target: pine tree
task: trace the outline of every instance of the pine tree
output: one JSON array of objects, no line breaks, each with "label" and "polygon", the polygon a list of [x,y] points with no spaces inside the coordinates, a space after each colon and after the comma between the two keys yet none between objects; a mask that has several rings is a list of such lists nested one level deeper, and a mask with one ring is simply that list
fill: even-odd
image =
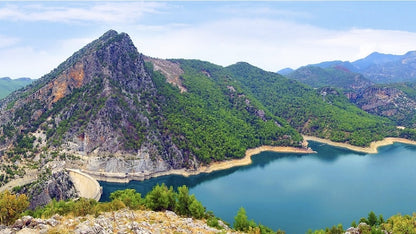
[{"label": "pine tree", "polygon": [[368,224],[371,226],[377,225],[376,224],[378,220],[377,216],[376,215],[372,210],[368,215]]},{"label": "pine tree", "polygon": [[245,209],[242,207],[238,210],[237,214],[234,219],[234,229],[238,231],[244,231],[248,230],[249,226],[249,222],[247,217]]}]

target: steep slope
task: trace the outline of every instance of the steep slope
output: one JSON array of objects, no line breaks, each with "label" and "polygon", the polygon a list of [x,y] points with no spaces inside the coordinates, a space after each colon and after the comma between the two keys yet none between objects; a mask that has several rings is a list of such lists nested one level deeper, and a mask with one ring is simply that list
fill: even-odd
[{"label": "steep slope", "polygon": [[345,68],[341,66],[330,67],[325,69],[317,66],[306,66],[298,69],[294,71],[287,75],[288,78],[296,80],[300,82],[308,85],[315,88],[319,88],[328,86],[342,89],[345,91],[353,91],[362,89],[367,87],[373,84],[373,83],[360,74],[352,72]]},{"label": "steep slope", "polygon": [[0,99],[4,98],[12,92],[16,90],[32,83],[34,81],[33,80],[29,78],[25,78],[13,79],[6,77],[2,77],[4,78],[0,78]]},{"label": "steep slope", "polygon": [[110,173],[125,176],[131,173],[147,176],[153,173],[182,168],[197,169],[201,163],[234,158],[243,157],[246,150],[263,144],[301,146],[302,137],[282,119],[273,116],[253,97],[247,95],[222,72],[223,68],[205,62],[180,60],[172,61],[148,58],[139,53],[127,34],[110,31],[77,52],[49,74],[0,101],[0,150],[4,164],[1,169],[4,173],[0,183],[4,183],[18,175],[22,175],[27,167],[35,168],[54,167],[63,163],[69,167],[79,167],[87,171],[103,174]]},{"label": "steep slope", "polygon": [[245,63],[238,63],[227,68],[236,79],[242,83],[244,89],[248,90],[267,108],[275,115],[285,118],[294,127],[299,131],[305,134],[312,135],[337,141],[347,142],[354,145],[367,145],[372,141],[380,139],[389,134],[394,134],[394,128],[391,122],[384,118],[373,116],[364,112],[349,102],[344,95],[335,90],[330,88],[314,89],[274,73],[269,73]]},{"label": "steep slope", "polygon": [[364,110],[373,114],[386,117],[392,120],[398,125],[414,128],[416,127],[416,83],[396,83],[398,84],[375,85],[360,91],[355,97],[351,97],[351,101]]},{"label": "steep slope", "polygon": [[[159,114],[159,106],[155,99],[157,92],[150,75],[146,72],[143,60],[127,34],[110,31],[79,51],[53,71],[26,88],[18,91],[1,102],[0,120],[2,129],[1,147],[12,161],[20,160],[20,156],[23,152],[28,159],[43,164],[59,156],[62,161],[69,155],[90,156],[86,158],[80,158],[85,169],[96,171],[101,170],[105,172],[161,171],[195,165],[193,157],[185,158],[167,135],[163,137],[158,128],[163,120],[150,122],[149,117]],[[40,152],[47,160],[39,159]]]}]

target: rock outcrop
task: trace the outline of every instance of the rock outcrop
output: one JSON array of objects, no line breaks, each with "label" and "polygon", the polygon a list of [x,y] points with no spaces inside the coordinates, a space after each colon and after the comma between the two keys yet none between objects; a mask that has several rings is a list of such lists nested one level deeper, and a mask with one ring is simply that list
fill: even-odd
[{"label": "rock outcrop", "polygon": [[166,81],[179,88],[181,92],[186,92],[187,90],[182,83],[180,76],[185,72],[180,68],[180,64],[169,61],[168,60],[153,58],[145,56],[144,59],[145,62],[151,62],[153,66],[153,70],[161,72],[166,78]]},{"label": "rock outcrop", "polygon": [[235,233],[220,221],[224,229],[220,230],[208,226],[205,221],[181,217],[170,211],[163,212],[145,211],[134,211],[125,209],[114,212],[103,213],[97,217],[92,216],[69,218],[55,215],[48,219],[40,219],[26,216],[16,221],[14,225],[10,227],[0,227],[0,234],[23,233],[46,233],[50,232],[59,233],[67,233],[67,232],[80,234],[85,233],[163,233],[225,233]]},{"label": "rock outcrop", "polygon": [[19,193],[25,193],[30,199],[30,204],[29,208],[34,209],[39,206],[47,205],[53,199],[58,200],[56,201],[78,198],[79,196],[71,179],[68,172],[64,170],[62,170],[49,174],[44,174],[36,181],[32,183],[25,185],[20,189]]},{"label": "rock outcrop", "polygon": [[394,121],[399,125],[410,127],[415,127],[414,117],[416,113],[416,100],[412,96],[407,94],[399,88],[411,90],[411,87],[407,87],[404,83],[403,85],[397,85],[400,87],[396,87],[393,85],[382,85],[372,86],[359,92],[355,96],[350,96],[350,100],[363,110],[369,113],[381,116],[387,117]]}]

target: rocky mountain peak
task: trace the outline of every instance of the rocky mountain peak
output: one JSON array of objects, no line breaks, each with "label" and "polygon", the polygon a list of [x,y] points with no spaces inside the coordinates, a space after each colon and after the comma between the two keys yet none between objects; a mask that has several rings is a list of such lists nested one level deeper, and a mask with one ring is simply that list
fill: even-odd
[{"label": "rocky mountain peak", "polygon": [[[171,167],[182,167],[182,163],[187,163],[182,158],[181,154],[167,136],[162,138],[159,127],[163,118],[151,121],[148,117],[158,115],[160,111],[156,88],[151,77],[145,67],[143,55],[139,53],[128,35],[110,30],[74,54],[50,73],[44,76],[23,90],[17,92],[0,102],[0,132],[6,135],[0,143],[0,148],[10,148],[14,145],[18,145],[17,138],[40,139],[31,143],[34,147],[48,152],[57,151],[66,154],[88,156],[89,161],[83,163],[89,170],[102,170],[111,172],[132,171],[152,171],[165,170]],[[175,162],[168,166],[161,157],[175,157]],[[90,158],[97,155],[104,156],[111,156],[108,161]],[[124,159],[129,156],[129,160]]]},{"label": "rocky mountain peak", "polygon": [[[35,82],[24,91],[24,95],[28,101],[36,99],[47,103],[48,108],[64,97],[72,93],[73,90],[88,84],[94,79],[111,79],[122,85],[137,80],[136,74],[143,74],[138,70],[142,70],[144,65],[139,53],[130,38],[126,33],[118,34],[115,30],[110,30],[104,34],[98,39],[92,42],[74,54],[50,73]],[[130,88],[138,88],[139,84],[130,84]],[[4,106],[7,100],[0,104]],[[19,95],[14,95],[15,98],[19,98]]]},{"label": "rocky mountain peak", "polygon": [[[115,30],[111,29],[109,30],[102,35],[98,40],[106,40],[110,38],[114,37],[118,35],[118,32]],[[124,32],[123,34],[125,34]]]}]

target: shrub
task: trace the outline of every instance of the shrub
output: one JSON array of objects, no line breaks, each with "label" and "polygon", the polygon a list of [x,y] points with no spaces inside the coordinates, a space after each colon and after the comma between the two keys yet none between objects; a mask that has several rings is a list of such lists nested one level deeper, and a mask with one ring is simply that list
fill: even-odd
[{"label": "shrub", "polygon": [[177,188],[178,192],[177,198],[178,202],[176,208],[176,212],[180,215],[182,215],[189,216],[190,214],[189,210],[190,200],[188,188],[185,185]]},{"label": "shrub", "polygon": [[0,193],[0,223],[4,224],[9,225],[15,222],[26,208],[29,206],[29,202],[27,196],[23,194],[19,195],[11,194],[8,190],[4,191],[6,192]]},{"label": "shrub", "polygon": [[219,224],[218,219],[214,216],[212,216],[208,218],[207,221],[207,225],[211,227],[213,227],[217,229],[223,229]]},{"label": "shrub", "polygon": [[174,211],[176,206],[176,194],[173,190],[172,186],[168,189],[166,185],[165,184],[159,185],[158,183],[153,189],[153,190],[148,193],[145,198],[145,206],[150,209],[155,211],[170,210]]},{"label": "shrub", "polygon": [[76,202],[74,203],[73,207],[72,212],[74,216],[84,216],[88,214],[92,214],[95,213],[95,209],[98,203],[96,200],[92,199],[89,199],[81,198]]},{"label": "shrub", "polygon": [[249,222],[247,217],[245,209],[242,207],[238,210],[237,214],[234,219],[234,229],[238,231],[244,231],[248,230],[249,226]]},{"label": "shrub", "polygon": [[199,219],[203,218],[205,213],[205,209],[202,204],[202,203],[197,200],[194,196],[193,194],[191,197],[191,201],[192,201],[190,205],[189,204],[189,209],[191,216],[197,219]]},{"label": "shrub", "polygon": [[117,200],[118,200],[124,203],[125,205],[126,206],[132,209],[140,209],[143,204],[143,200],[140,193],[137,193],[135,189],[127,189],[123,190],[119,190],[114,192],[110,194],[110,198],[112,201]]}]

